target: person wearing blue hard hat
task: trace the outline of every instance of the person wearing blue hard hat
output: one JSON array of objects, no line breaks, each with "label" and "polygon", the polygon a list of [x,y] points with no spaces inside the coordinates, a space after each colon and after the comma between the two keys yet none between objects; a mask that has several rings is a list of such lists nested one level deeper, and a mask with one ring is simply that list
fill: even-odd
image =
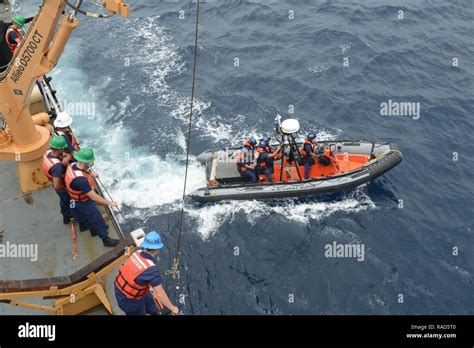
[{"label": "person wearing blue hard hat", "polygon": [[303,148],[302,146],[301,152],[303,163],[305,167],[304,175],[304,179],[309,179],[309,175],[312,165],[316,164],[315,163],[315,160],[317,157],[313,150],[319,145],[315,142],[316,134],[312,132],[310,132],[306,137],[304,141]]},{"label": "person wearing blue hard hat", "polygon": [[265,175],[267,182],[273,182],[273,159],[279,156],[281,150],[281,146],[278,146],[276,150],[272,154],[269,142],[265,139],[261,139],[259,143],[257,148],[257,152],[256,165],[257,175]]},{"label": "person wearing blue hard hat", "polygon": [[[273,153],[272,152],[272,149],[270,143],[271,139],[272,138],[268,136],[265,138],[260,139],[259,143],[259,147],[260,146],[264,147],[266,152],[269,154]],[[268,168],[270,169],[271,173],[274,173],[274,159],[273,157],[269,157],[268,162]]]},{"label": "person wearing blue hard hat", "polygon": [[165,247],[158,232],[152,231],[145,235],[144,241],[141,244],[139,249],[133,253],[130,257],[120,268],[115,278],[115,293],[118,306],[128,315],[157,315],[157,309],[155,303],[159,305],[160,309],[164,306],[170,310],[173,314],[178,314],[179,310],[170,300],[165,291],[162,285],[162,280],[158,264],[158,258],[159,250]]}]

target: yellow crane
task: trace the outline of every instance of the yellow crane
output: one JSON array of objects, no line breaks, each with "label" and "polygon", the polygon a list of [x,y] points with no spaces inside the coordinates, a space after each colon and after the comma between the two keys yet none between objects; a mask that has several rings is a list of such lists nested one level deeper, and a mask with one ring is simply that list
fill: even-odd
[{"label": "yellow crane", "polygon": [[[41,169],[42,156],[47,149],[51,131],[48,128],[49,115],[45,113],[31,115],[30,108],[32,90],[37,80],[42,78],[55,67],[72,33],[78,27],[79,22],[76,16],[77,11],[95,17],[107,17],[116,14],[125,17],[129,15],[129,6],[121,0],[103,0],[102,4],[109,14],[105,16],[90,13],[79,10],[83,0],[77,0],[73,6],[67,0],[43,0],[40,10],[30,24],[29,29],[18,49],[16,50],[9,68],[0,77],[0,121],[0,139],[0,160],[11,160],[17,162],[17,171],[20,187],[23,193],[29,193],[49,185],[48,181]],[[68,5],[73,9],[70,13],[64,13]],[[7,127],[1,127],[4,122]]]}]

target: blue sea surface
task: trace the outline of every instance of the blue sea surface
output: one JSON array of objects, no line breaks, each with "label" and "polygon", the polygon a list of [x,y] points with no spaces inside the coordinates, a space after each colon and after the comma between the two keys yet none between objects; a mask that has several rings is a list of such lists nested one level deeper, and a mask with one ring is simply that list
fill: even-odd
[{"label": "blue sea surface", "polygon": [[[167,246],[161,256],[165,285],[175,302],[182,296],[181,310],[188,314],[474,314],[473,159],[473,108],[474,6],[471,0],[311,1],[201,1],[195,103],[191,143],[191,156],[188,192],[205,184],[204,170],[194,158],[203,150],[241,144],[246,135],[272,135],[274,114],[299,119],[303,134],[315,130],[321,139],[362,139],[392,142],[401,148],[403,163],[369,184],[348,192],[297,199],[200,204],[186,200],[179,281],[165,275],[174,258],[185,167],[186,136],[191,90],[196,3],[192,1],[130,1],[130,18],[94,19],[78,16],[81,22],[54,73],[53,82],[61,99],[74,107],[79,103],[91,103],[96,110],[92,116],[76,110],[74,125],[84,143],[94,147],[98,155],[97,167],[115,199],[121,202],[126,219],[121,220],[125,232],[141,227],[160,231]],[[381,116],[381,103],[390,101],[420,103],[420,116]],[[326,257],[325,249],[331,243],[364,245],[364,259]]]}]

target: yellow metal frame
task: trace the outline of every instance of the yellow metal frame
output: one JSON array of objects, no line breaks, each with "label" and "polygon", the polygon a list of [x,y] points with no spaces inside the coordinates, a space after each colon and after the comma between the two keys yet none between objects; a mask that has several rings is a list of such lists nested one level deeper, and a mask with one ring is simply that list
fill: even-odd
[{"label": "yellow metal frame", "polygon": [[[6,293],[0,293],[0,301],[4,302],[13,306],[16,306],[43,311],[58,315],[74,315],[83,313],[94,308],[99,305],[103,305],[109,314],[113,314],[112,308],[105,291],[102,281],[103,277],[123,262],[132,254],[136,247],[131,245],[127,251],[122,255],[96,273],[90,273],[87,277],[87,279],[64,288],[60,289],[56,286],[52,286],[47,290],[31,290]],[[53,306],[42,305],[16,300],[24,298],[41,298],[45,300],[54,299]]]}]

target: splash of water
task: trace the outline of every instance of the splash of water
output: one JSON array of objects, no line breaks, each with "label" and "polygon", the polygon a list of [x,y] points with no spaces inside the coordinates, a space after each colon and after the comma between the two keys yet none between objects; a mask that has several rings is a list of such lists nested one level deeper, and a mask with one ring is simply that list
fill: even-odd
[{"label": "splash of water", "polygon": [[360,187],[359,189],[353,191],[346,197],[340,200],[336,200],[327,202],[303,202],[293,199],[280,200],[277,205],[272,201],[229,201],[211,205],[207,205],[198,209],[189,210],[188,214],[197,221],[197,230],[204,240],[210,237],[221,225],[231,223],[237,216],[245,220],[251,225],[257,223],[261,218],[272,215],[277,215],[292,223],[303,224],[307,224],[312,220],[318,221],[327,217],[339,211],[350,212],[358,212],[364,210],[375,208],[375,205]]}]

